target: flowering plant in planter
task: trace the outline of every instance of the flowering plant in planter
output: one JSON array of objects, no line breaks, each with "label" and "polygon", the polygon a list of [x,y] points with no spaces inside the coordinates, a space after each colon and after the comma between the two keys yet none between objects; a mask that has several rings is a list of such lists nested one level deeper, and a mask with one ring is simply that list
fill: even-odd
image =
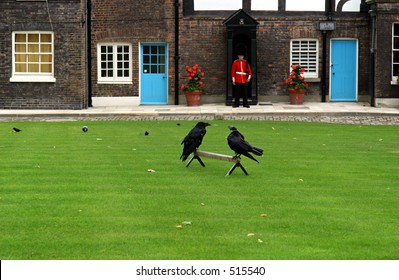
[{"label": "flowering plant in planter", "polygon": [[305,69],[303,68],[298,64],[299,65],[292,65],[290,75],[289,73],[288,77],[285,82],[287,86],[288,89],[297,89],[295,90],[302,89],[307,89],[309,85],[308,84],[305,80],[303,76],[304,72]]},{"label": "flowering plant in planter", "polygon": [[188,79],[188,81],[185,85],[184,82],[181,86],[182,91],[185,92],[202,91],[204,90],[204,86],[202,80],[205,74],[202,70],[198,65],[198,64],[193,65],[195,66],[189,67],[191,66],[186,66],[186,75]]}]

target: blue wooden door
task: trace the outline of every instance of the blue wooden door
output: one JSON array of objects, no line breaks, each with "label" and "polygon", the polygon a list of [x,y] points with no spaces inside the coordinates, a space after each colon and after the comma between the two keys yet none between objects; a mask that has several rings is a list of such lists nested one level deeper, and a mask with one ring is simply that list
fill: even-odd
[{"label": "blue wooden door", "polygon": [[168,100],[167,99],[167,80],[168,82],[167,71],[167,44],[141,44],[141,77],[140,104],[167,104]]},{"label": "blue wooden door", "polygon": [[357,40],[331,40],[331,57],[330,80],[330,101],[357,101]]}]

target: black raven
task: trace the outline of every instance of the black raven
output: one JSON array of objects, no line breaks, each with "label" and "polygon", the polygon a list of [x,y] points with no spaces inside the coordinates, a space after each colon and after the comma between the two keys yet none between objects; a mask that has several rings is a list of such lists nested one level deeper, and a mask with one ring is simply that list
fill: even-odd
[{"label": "black raven", "polygon": [[22,130],[15,127],[13,129],[14,132],[21,132]]},{"label": "black raven", "polygon": [[229,135],[227,139],[229,147],[236,153],[236,157],[243,155],[259,163],[250,153],[250,152],[258,156],[264,155],[263,154],[263,149],[255,147],[250,144],[246,141],[245,140],[243,135],[233,126],[229,126],[229,129],[232,131]]},{"label": "black raven", "polygon": [[182,141],[181,144],[184,144],[183,150],[182,154],[180,158],[183,161],[185,161],[191,153],[195,152],[195,150],[201,145],[204,135],[205,137],[206,131],[206,127],[211,125],[208,123],[202,122],[198,122],[195,126]]}]

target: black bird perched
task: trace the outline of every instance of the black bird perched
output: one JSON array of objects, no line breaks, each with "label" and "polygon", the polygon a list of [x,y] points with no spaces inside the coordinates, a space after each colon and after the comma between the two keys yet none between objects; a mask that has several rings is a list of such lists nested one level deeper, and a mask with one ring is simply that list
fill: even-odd
[{"label": "black bird perched", "polygon": [[183,150],[182,154],[180,158],[183,161],[185,161],[191,153],[195,152],[195,150],[201,145],[204,135],[205,137],[206,131],[206,127],[211,125],[208,123],[202,122],[198,122],[195,126],[182,141],[181,144],[184,144]]},{"label": "black bird perched", "polygon": [[13,129],[14,132],[21,132],[22,130],[15,127]]},{"label": "black bird perched", "polygon": [[243,155],[259,163],[250,153],[252,153],[258,156],[262,156],[263,154],[263,149],[255,147],[250,144],[246,141],[245,140],[243,135],[238,131],[236,127],[232,126],[229,126],[229,129],[232,131],[229,135],[227,139],[229,147],[236,153],[236,157]]}]

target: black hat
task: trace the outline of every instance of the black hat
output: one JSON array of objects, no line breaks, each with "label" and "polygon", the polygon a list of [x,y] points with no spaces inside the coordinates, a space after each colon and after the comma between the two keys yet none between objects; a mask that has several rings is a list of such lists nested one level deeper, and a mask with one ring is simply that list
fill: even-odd
[{"label": "black hat", "polygon": [[246,48],[244,44],[239,44],[238,46],[237,44],[236,51],[236,55],[241,55],[245,56],[246,54]]}]

